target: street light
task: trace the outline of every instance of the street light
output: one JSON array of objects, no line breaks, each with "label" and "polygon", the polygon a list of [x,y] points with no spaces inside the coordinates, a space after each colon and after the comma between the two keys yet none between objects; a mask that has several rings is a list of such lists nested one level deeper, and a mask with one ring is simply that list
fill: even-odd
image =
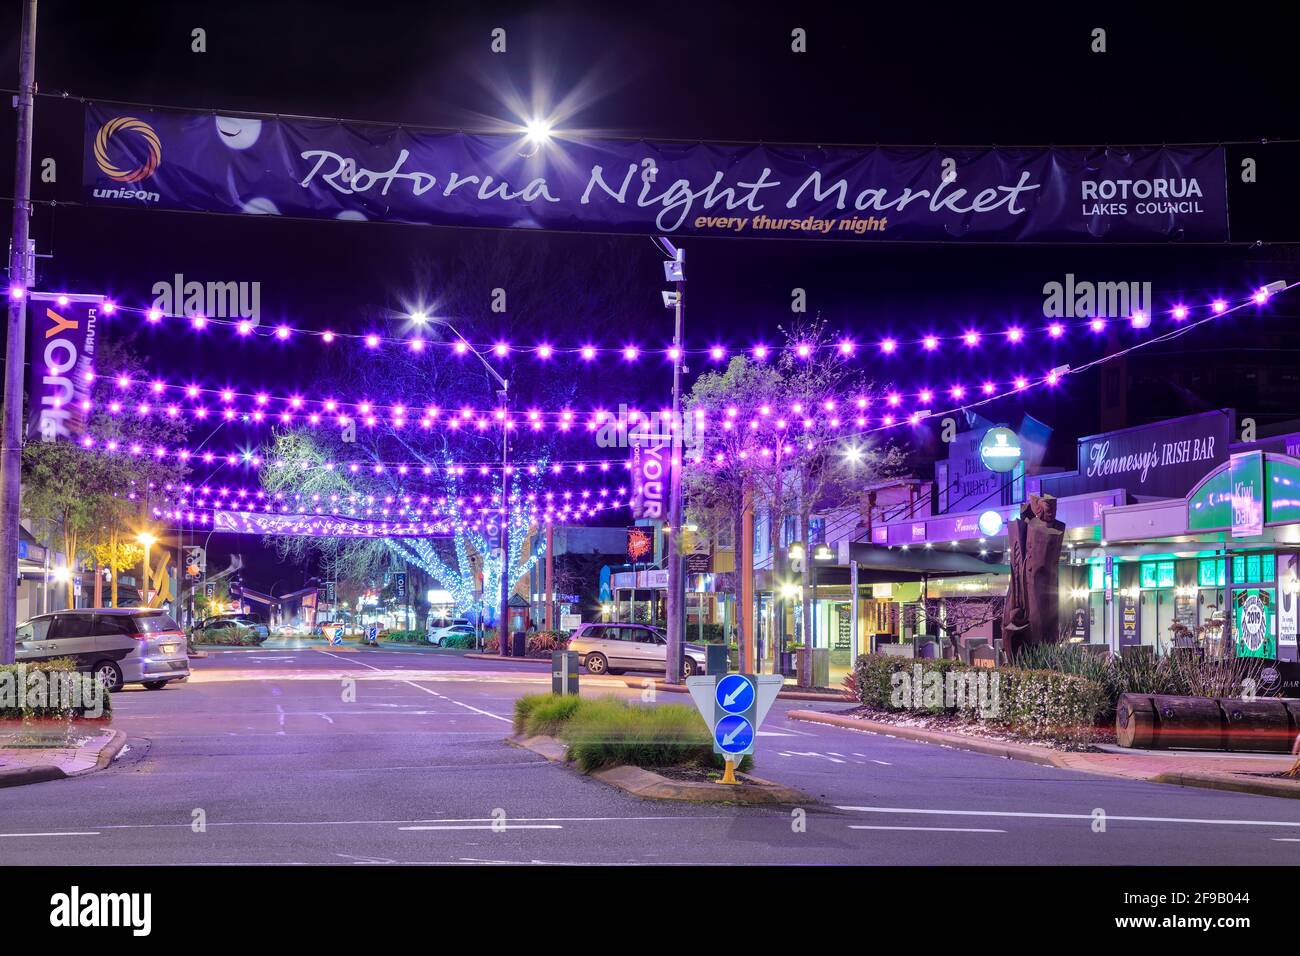
[{"label": "street light", "polygon": [[467,339],[456,330],[447,319],[434,317],[429,320],[449,330],[469,352],[473,353],[500,387],[499,391],[502,432],[501,508],[499,545],[500,549],[500,584],[498,626],[499,656],[508,656],[508,638],[507,631],[508,621],[509,585],[508,580],[509,564],[508,519],[508,434],[509,430],[508,407],[508,382]]}]

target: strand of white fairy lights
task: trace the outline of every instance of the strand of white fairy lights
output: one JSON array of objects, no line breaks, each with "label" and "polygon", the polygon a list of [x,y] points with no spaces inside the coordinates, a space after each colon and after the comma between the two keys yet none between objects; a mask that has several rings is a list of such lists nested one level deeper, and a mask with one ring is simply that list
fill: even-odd
[{"label": "strand of white fairy lights", "polygon": [[[420,335],[390,336],[374,332],[353,333],[280,324],[265,327],[247,318],[212,317],[201,314],[175,315],[154,307],[124,306],[105,298],[103,309],[105,315],[129,314],[143,317],[148,325],[181,320],[200,332],[212,327],[229,327],[240,337],[281,343],[300,337],[320,340],[326,346],[338,341],[359,343],[368,350],[397,347],[417,353],[437,347],[463,357],[475,352],[503,360],[519,353],[544,361],[570,355],[586,361],[612,355],[625,362],[635,362],[646,356],[660,356],[669,361],[695,356],[722,363],[734,354],[746,354],[762,362],[781,352],[783,348],[757,343],[739,351],[720,343],[701,348],[647,347],[634,343],[613,347],[590,344],[563,347],[544,342],[524,346],[502,341],[474,344],[459,340],[433,340]],[[967,328],[956,334],[931,333],[915,337],[885,337],[873,344],[877,354],[890,355],[914,347],[931,354],[952,343],[971,350],[996,339],[1017,345],[1039,335],[1058,340],[1073,330],[1103,331],[1106,320],[1093,318],[1079,321],[1055,320],[1028,328],[1013,324],[996,330]],[[849,338],[830,343],[794,343],[789,347],[797,357],[811,361],[828,352],[850,357],[872,349]],[[1237,304],[1222,296],[1196,307],[1177,302],[1160,313],[1176,322],[1187,321],[1203,308],[1220,315]],[[1150,328],[1154,316],[1137,309],[1125,319],[1135,329]],[[404,317],[418,328],[423,328],[431,318],[419,312]],[[1266,287],[1250,294],[1244,301],[1267,301]],[[10,291],[11,297],[22,298],[25,290],[15,284]],[[69,296],[55,294],[60,302]]]}]

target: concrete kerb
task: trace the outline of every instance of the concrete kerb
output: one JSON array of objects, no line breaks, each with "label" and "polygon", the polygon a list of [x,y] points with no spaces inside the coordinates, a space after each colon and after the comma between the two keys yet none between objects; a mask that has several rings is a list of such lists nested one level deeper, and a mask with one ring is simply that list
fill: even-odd
[{"label": "concrete kerb", "polygon": [[[624,765],[596,771],[590,774],[592,778],[636,796],[653,799],[675,800],[691,802],[757,805],[810,805],[816,801],[805,793],[749,774],[736,774],[744,782],[733,786],[724,786],[711,782],[682,781],[665,777],[648,769]],[[567,749],[563,743],[549,736],[521,737],[506,737],[508,743],[535,752],[552,762],[567,765]]]},{"label": "concrete kerb", "polygon": [[[109,766],[121,751],[127,740],[126,734],[122,730],[108,729],[106,734],[101,734],[105,739],[99,744],[93,765],[77,770],[69,771],[57,763],[42,763],[19,767],[0,768],[0,788],[4,788],[80,776],[101,770]],[[79,756],[88,756],[91,747],[81,747],[77,752]]]},{"label": "concrete kerb", "polygon": [[1029,744],[1010,743],[921,728],[903,726],[841,715],[799,710],[787,713],[788,718],[940,745],[987,755],[1065,769],[1165,784],[1240,792],[1260,795],[1300,798],[1300,781],[1252,776],[1244,774],[1201,771],[1155,771],[1143,773],[1124,772],[1119,768],[1102,766],[1091,760],[1088,752],[1061,751]]}]

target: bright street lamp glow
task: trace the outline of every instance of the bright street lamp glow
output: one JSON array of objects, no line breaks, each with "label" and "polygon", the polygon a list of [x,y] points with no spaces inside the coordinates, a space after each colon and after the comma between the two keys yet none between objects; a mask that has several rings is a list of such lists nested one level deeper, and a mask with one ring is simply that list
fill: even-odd
[{"label": "bright street lamp glow", "polygon": [[157,540],[157,538],[148,532],[141,532],[137,537],[137,541],[147,548],[152,546]]},{"label": "bright street lamp glow", "polygon": [[543,118],[534,118],[527,121],[524,127],[527,141],[538,147],[546,145],[550,141],[552,134],[551,122]]}]

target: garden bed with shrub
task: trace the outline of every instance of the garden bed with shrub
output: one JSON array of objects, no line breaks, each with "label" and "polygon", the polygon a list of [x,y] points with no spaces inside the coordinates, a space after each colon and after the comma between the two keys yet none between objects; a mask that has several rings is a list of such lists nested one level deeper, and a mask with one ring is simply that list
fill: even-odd
[{"label": "garden bed with shrub", "polygon": [[[568,646],[570,636],[567,632],[551,630],[527,632],[525,657],[529,658],[550,660],[552,652],[565,650]],[[500,650],[498,640],[494,632],[488,630],[483,650],[484,654],[499,654]]]},{"label": "garden bed with shrub", "polygon": [[[642,705],[613,698],[587,698],[543,694],[523,696],[515,702],[514,731],[518,736],[554,736],[566,746],[568,759],[583,773],[621,765],[649,768],[681,767],[722,770],[723,759],[713,752],[710,732],[694,707],[676,704]],[[745,757],[738,770],[747,770],[752,758]]]},{"label": "garden bed with shrub", "polygon": [[416,629],[411,630],[386,630],[378,633],[377,638],[380,642],[386,642],[406,644],[428,643],[427,631]]},{"label": "garden bed with shrub", "polygon": [[972,730],[1001,739],[1041,742],[1075,749],[1085,747],[1107,733],[1104,720],[1108,704],[1106,690],[1100,683],[1082,676],[1056,671],[1013,667],[977,668],[950,659],[909,659],[880,655],[860,655],[853,676],[861,705],[859,716],[959,732]]},{"label": "garden bed with shrub", "polygon": [[193,631],[189,642],[191,646],[201,645],[218,646],[261,646],[265,639],[259,636],[255,630],[247,628],[222,628]]},{"label": "garden bed with shrub", "polygon": [[67,657],[33,664],[0,665],[0,747],[63,747],[90,727],[92,733],[98,733],[101,726],[111,721],[112,695],[92,674],[77,671],[75,661]]}]

